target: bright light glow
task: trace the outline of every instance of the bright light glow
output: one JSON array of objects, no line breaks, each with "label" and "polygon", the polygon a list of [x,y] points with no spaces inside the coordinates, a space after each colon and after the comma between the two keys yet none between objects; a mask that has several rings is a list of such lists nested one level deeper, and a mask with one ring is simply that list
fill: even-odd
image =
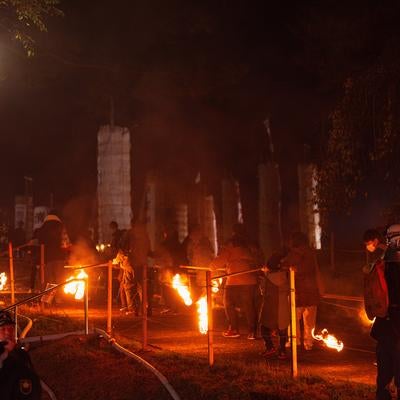
[{"label": "bright light glow", "polygon": [[339,352],[343,350],[344,346],[343,342],[339,340],[334,336],[330,334],[329,334],[327,329],[322,330],[320,335],[314,335],[314,328],[312,331],[312,335],[315,340],[319,341],[323,341],[325,345],[329,348],[335,349]]},{"label": "bright light glow", "polygon": [[102,244],[97,244],[96,246],[96,250],[99,252],[104,252],[107,247],[110,247],[110,245],[108,245],[101,243]]},{"label": "bright light glow", "polygon": [[76,300],[80,300],[84,297],[86,282],[85,280],[89,277],[88,276],[83,269],[78,271],[80,272],[76,271],[74,276],[69,277],[66,281],[69,281],[73,279],[82,279],[79,281],[74,281],[69,283],[64,286],[64,292],[67,294],[72,294]]},{"label": "bright light glow", "polygon": [[189,306],[192,305],[193,301],[192,301],[188,286],[187,285],[183,280],[180,275],[181,274],[177,274],[173,277],[172,284],[173,288],[178,291],[178,293],[183,300],[185,304],[185,305]]},{"label": "bright light glow", "polygon": [[211,289],[213,293],[218,293],[223,280],[224,279],[220,278],[217,280],[213,280],[211,281],[212,287]]},{"label": "bright light glow", "polygon": [[3,273],[0,273],[0,290],[3,290],[5,287],[7,280],[7,276],[5,272],[1,272]]},{"label": "bright light glow", "polygon": [[208,331],[208,313],[207,300],[206,296],[203,296],[196,302],[198,315],[198,322],[199,330],[201,334],[206,334]]}]

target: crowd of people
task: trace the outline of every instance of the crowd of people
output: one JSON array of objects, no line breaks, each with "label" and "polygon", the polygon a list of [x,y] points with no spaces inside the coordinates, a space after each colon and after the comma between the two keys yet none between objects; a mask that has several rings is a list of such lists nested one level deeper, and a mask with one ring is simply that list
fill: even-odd
[{"label": "crowd of people", "polygon": [[[172,279],[175,274],[187,275],[192,295],[198,298],[206,292],[206,271],[198,268],[210,268],[214,275],[227,275],[222,283],[223,301],[227,323],[223,336],[227,338],[236,338],[240,336],[241,315],[245,315],[247,339],[253,340],[261,336],[265,343],[264,357],[286,357],[285,349],[288,339],[289,313],[289,292],[288,271],[289,267],[296,267],[296,298],[298,333],[302,327],[302,345],[305,350],[311,350],[313,346],[312,330],[315,326],[319,296],[318,267],[314,250],[310,247],[306,235],[300,232],[293,233],[287,247],[280,249],[265,257],[257,244],[251,241],[242,224],[233,225],[231,238],[220,249],[216,256],[209,240],[204,234],[200,225],[194,225],[190,227],[188,236],[180,243],[176,229],[169,227],[164,228],[162,242],[152,251],[145,223],[132,219],[130,229],[120,229],[116,221],[110,221],[111,242],[105,257],[112,260],[119,268],[114,277],[116,282],[114,296],[114,300],[119,303],[121,312],[127,315],[133,314],[137,316],[142,313],[142,301],[143,273],[147,271],[147,315],[152,315],[156,298],[162,313],[178,313],[183,306],[177,292],[172,286]],[[29,244],[45,244],[45,281],[49,283],[59,283],[67,278],[64,266],[67,261],[71,244],[64,225],[56,213],[50,213],[46,218],[41,228],[36,231]],[[36,260],[33,264],[31,282],[33,287],[36,280],[38,259],[37,247],[33,247],[36,253]],[[94,250],[95,245],[88,236],[85,246]],[[272,340],[276,332],[279,337],[279,344],[277,350]],[[195,270],[182,270],[179,266],[195,266]],[[15,237],[23,237],[22,232],[16,232]]]},{"label": "crowd of people", "polygon": [[[121,313],[138,315],[143,312],[151,316],[156,297],[162,307],[161,313],[179,313],[183,304],[172,284],[172,279],[177,273],[187,275],[187,282],[194,297],[200,297],[206,293],[206,268],[215,276],[225,276],[220,288],[223,292],[223,302],[227,324],[223,334],[224,338],[232,339],[240,337],[245,328],[249,341],[261,337],[265,344],[264,357],[285,359],[288,345],[290,317],[289,290],[289,269],[294,268],[296,275],[296,315],[299,343],[306,352],[313,348],[313,336],[321,288],[317,258],[304,233],[296,232],[291,235],[288,246],[265,256],[257,245],[251,241],[242,224],[234,225],[231,238],[220,248],[216,257],[210,242],[199,225],[193,225],[184,241],[180,243],[176,229],[167,227],[164,231],[163,239],[156,249],[152,251],[145,223],[133,220],[129,230],[120,230],[116,221],[110,221],[111,241],[106,257],[119,267],[115,279],[119,282],[114,298],[120,305]],[[400,225],[392,225],[385,231],[385,235],[374,229],[367,230],[363,238],[366,250],[370,253],[369,264],[365,269],[364,296],[366,312],[370,319],[374,318],[371,335],[377,342],[376,352],[377,364],[377,400],[386,400],[391,398],[389,385],[393,379],[396,387],[400,386]],[[64,225],[56,213],[50,213],[27,245],[22,223],[13,231],[11,240],[29,253],[40,244],[45,245],[46,282],[57,283],[66,279],[64,266],[71,248],[71,244]],[[1,375],[2,385],[23,395],[29,392],[35,399],[40,393],[40,385],[28,357],[14,342],[14,323],[8,313],[0,313],[0,372],[9,371],[10,375]],[[147,309],[143,310],[142,286],[147,276]],[[87,248],[96,249],[89,234],[81,237]],[[36,267],[32,273],[32,286],[35,281]],[[242,326],[242,313],[246,320],[246,328]],[[189,270],[182,270],[180,266],[187,266]]]},{"label": "crowd of people", "polygon": [[[181,244],[176,230],[165,228],[163,240],[154,252],[150,252],[150,243],[144,224],[133,221],[130,229],[126,231],[120,230],[116,221],[111,221],[110,226],[112,233],[111,250],[112,258],[121,265],[119,295],[122,312],[139,315],[143,269],[148,268],[148,314],[152,313],[154,287],[157,286],[163,307],[162,312],[178,313],[182,303],[172,285],[172,279],[175,274],[186,274],[179,266],[192,266],[197,268],[188,274],[188,281],[194,296],[200,297],[206,290],[206,272],[198,267],[209,268],[215,276],[223,274],[227,275],[223,283],[223,302],[228,328],[222,333],[225,338],[240,338],[240,317],[243,313],[247,322],[246,330],[247,339],[253,340],[261,335],[265,342],[264,357],[274,357],[285,358],[289,323],[289,292],[288,271],[290,267],[296,267],[296,297],[298,332],[302,329],[303,348],[307,351],[312,349],[313,345],[312,331],[315,327],[317,307],[319,300],[318,266],[314,250],[309,245],[306,235],[300,232],[293,233],[288,248],[280,249],[266,259],[257,245],[251,241],[245,231],[243,224],[234,225],[231,238],[221,248],[216,258],[210,242],[203,234],[200,225],[192,226],[186,239]],[[276,331],[279,337],[279,349],[274,348],[273,337]],[[150,258],[153,262],[151,268],[149,264]]]},{"label": "crowd of people", "polygon": [[[116,221],[111,221],[109,225],[112,240],[105,255],[120,267],[114,278],[117,283],[113,299],[119,303],[121,312],[127,315],[133,314],[137,316],[142,313],[142,292],[144,271],[147,271],[147,315],[152,315],[156,299],[162,313],[179,313],[182,307],[182,302],[172,284],[172,279],[175,274],[187,275],[187,281],[193,296],[198,298],[206,293],[206,268],[211,269],[213,276],[227,275],[220,286],[222,293],[227,325],[222,335],[230,339],[242,336],[241,328],[246,330],[247,339],[252,340],[262,336],[265,343],[264,357],[286,358],[285,348],[288,340],[289,314],[289,292],[288,271],[290,267],[296,267],[296,299],[298,327],[299,331],[301,321],[303,345],[304,350],[311,350],[313,346],[312,330],[315,326],[317,307],[319,300],[318,275],[318,267],[314,250],[309,245],[306,235],[300,232],[293,233],[288,246],[265,257],[257,244],[251,241],[242,224],[233,225],[231,238],[220,248],[216,257],[210,242],[199,225],[194,225],[190,227],[188,236],[180,243],[177,231],[171,227],[166,227],[160,244],[152,251],[145,223],[132,219],[130,228],[126,230],[120,229]],[[29,244],[45,244],[45,281],[49,283],[59,283],[67,278],[64,267],[71,245],[64,225],[56,213],[50,213]],[[36,279],[37,270],[34,266],[31,280],[33,285]],[[192,270],[182,270],[179,266],[192,266],[197,268]],[[243,314],[247,323],[245,328],[240,326]],[[274,335],[279,337],[278,346],[274,346]],[[15,237],[23,237],[22,232],[16,232]],[[94,248],[94,243],[90,242],[86,246]]]}]

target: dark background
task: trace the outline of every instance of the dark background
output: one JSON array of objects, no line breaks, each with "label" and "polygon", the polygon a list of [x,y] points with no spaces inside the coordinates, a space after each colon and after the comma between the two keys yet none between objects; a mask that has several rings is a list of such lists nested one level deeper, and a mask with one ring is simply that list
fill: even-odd
[{"label": "dark background", "polygon": [[[285,231],[296,227],[296,204],[297,198],[296,163],[305,160],[319,162],[329,129],[328,115],[343,90],[345,77],[356,73],[380,54],[386,38],[397,28],[398,7],[395,2],[355,1],[350,2],[316,1],[289,2],[173,1],[92,1],[70,0],[60,3],[65,16],[48,19],[48,34],[35,34],[36,55],[27,59],[18,43],[0,42],[0,110],[1,134],[0,181],[2,185],[0,200],[3,205],[11,205],[14,194],[23,193],[23,175],[33,176],[35,204],[49,203],[51,192],[58,207],[87,219],[96,188],[96,137],[99,126],[110,121],[110,98],[114,99],[115,123],[131,130],[133,156],[132,169],[134,179],[133,198],[135,210],[141,200],[144,175],[149,170],[162,170],[166,178],[183,183],[192,182],[199,170],[210,192],[217,194],[222,176],[233,176],[240,181],[244,206],[244,216],[252,223],[255,219],[257,192],[257,163],[268,157],[264,119],[269,116],[278,161],[282,172]],[[374,213],[359,209],[355,217],[361,231],[367,223],[377,223],[376,218],[367,219]]]}]

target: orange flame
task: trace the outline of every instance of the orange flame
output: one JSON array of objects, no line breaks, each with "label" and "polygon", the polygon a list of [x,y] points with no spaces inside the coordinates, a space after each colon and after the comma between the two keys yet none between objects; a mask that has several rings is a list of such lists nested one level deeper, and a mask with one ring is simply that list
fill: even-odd
[{"label": "orange flame", "polygon": [[7,280],[7,276],[5,272],[1,272],[3,273],[0,273],[0,290],[3,290],[5,287]]},{"label": "orange flame", "polygon": [[198,322],[199,330],[201,334],[206,334],[208,331],[208,313],[207,300],[206,296],[203,296],[196,302],[198,315]]},{"label": "orange flame", "polygon": [[315,335],[314,333],[315,329],[312,329],[312,335],[315,340],[319,341],[323,341],[328,348],[331,348],[336,350],[339,352],[343,350],[344,346],[343,342],[339,340],[334,336],[330,334],[329,334],[327,329],[322,330],[320,335]]},{"label": "orange flame", "polygon": [[70,277],[65,281],[69,281],[73,279],[82,279],[79,281],[74,281],[69,283],[64,286],[64,292],[67,294],[72,294],[76,300],[80,300],[83,298],[85,291],[85,281],[88,277],[84,270],[79,270],[79,273],[75,272],[75,276]]},{"label": "orange flame", "polygon": [[172,284],[173,288],[178,291],[179,294],[183,300],[185,304],[185,305],[190,306],[192,305],[193,301],[192,301],[188,286],[187,285],[183,280],[180,275],[181,274],[177,274],[173,277]]}]

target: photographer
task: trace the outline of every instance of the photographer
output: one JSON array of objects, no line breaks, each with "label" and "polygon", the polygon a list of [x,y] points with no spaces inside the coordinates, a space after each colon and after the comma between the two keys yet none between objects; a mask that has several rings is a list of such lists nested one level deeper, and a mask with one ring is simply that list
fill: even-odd
[{"label": "photographer", "polygon": [[41,397],[41,389],[40,380],[33,368],[28,353],[23,349],[17,346],[15,339],[15,324],[8,312],[0,311],[0,391],[2,400],[18,400],[22,399],[29,400],[39,400]]}]

